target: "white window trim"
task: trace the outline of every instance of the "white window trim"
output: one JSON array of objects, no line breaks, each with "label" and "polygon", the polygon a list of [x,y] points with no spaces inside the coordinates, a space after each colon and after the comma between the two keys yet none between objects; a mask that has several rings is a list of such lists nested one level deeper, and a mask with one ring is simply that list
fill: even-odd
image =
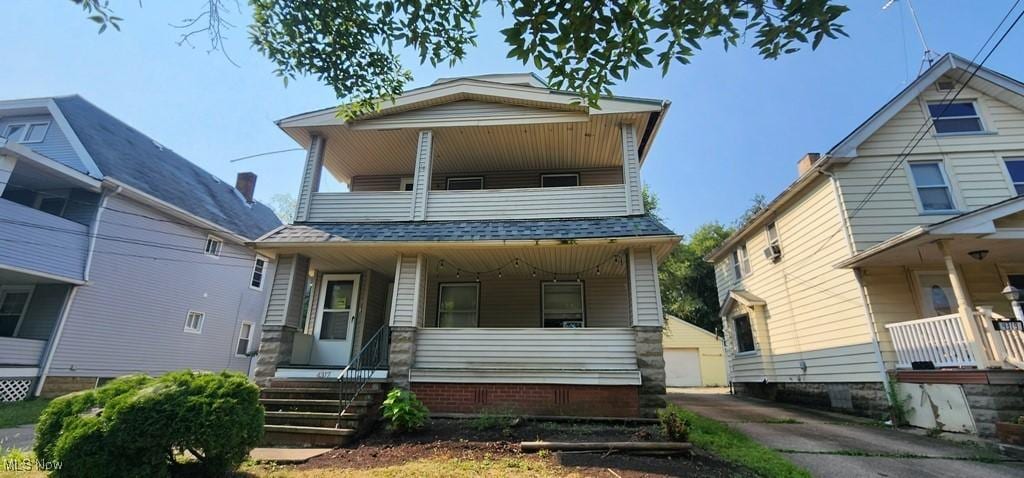
[{"label": "white window trim", "polygon": [[474,287],[476,292],[476,303],[475,318],[473,328],[479,328],[480,310],[480,284],[477,282],[447,282],[438,284],[438,290],[437,307],[435,321],[435,328],[442,328],[440,324],[441,314],[441,309],[443,293],[444,288],[449,287]]},{"label": "white window trim", "polygon": [[[210,257],[219,258],[223,252],[224,244],[224,240],[211,234],[207,236],[207,239],[204,243],[204,255]],[[216,254],[211,254],[208,249],[209,243],[210,240],[220,243]]]},{"label": "white window trim", "polygon": [[[905,174],[907,178],[915,204],[920,215],[955,215],[961,213],[959,194],[960,193],[947,173],[944,159],[920,159],[922,160],[905,161],[904,166]],[[953,209],[943,210],[926,210],[923,206],[919,193],[918,187],[911,168],[912,164],[938,164],[940,173],[948,190],[953,207]],[[927,187],[936,187],[934,186],[924,186]]]},{"label": "white window trim", "polygon": [[[741,357],[757,355],[760,351],[757,339],[755,332],[752,314],[748,313],[740,313],[729,317],[730,324],[732,331],[732,339],[734,343],[734,356]],[[753,345],[753,349],[745,351],[739,351],[739,339],[737,334],[736,319],[741,318],[742,317],[746,317],[750,328]]]},{"label": "white window trim", "polygon": [[400,180],[400,186],[399,191],[406,192],[411,192],[406,189],[407,184],[408,185],[413,185],[414,183],[414,177],[402,177]]},{"label": "white window trim", "polygon": [[[1017,196],[1016,189],[1016,185],[1007,165],[1008,162],[1020,162],[1024,163],[1024,152],[1016,152],[1012,153],[1007,153],[997,154],[997,157],[1002,167],[1009,189],[1012,198]],[[1024,185],[1024,180],[1020,184]]]},{"label": "white window trim", "polygon": [[944,117],[943,119],[972,118],[977,117],[982,130],[976,131],[951,132],[941,133],[937,132],[934,124],[934,120],[928,105],[941,104],[949,101],[948,100],[934,99],[931,100],[922,98],[921,103],[925,116],[932,124],[930,128],[931,134],[935,137],[948,137],[978,135],[987,135],[996,134],[997,132],[988,119],[985,108],[977,98],[957,98],[953,103],[971,103],[975,110],[975,116],[958,116]]},{"label": "white window trim", "polygon": [[3,296],[8,293],[13,292],[17,293],[22,292],[28,292],[28,296],[22,310],[20,311],[17,322],[10,338],[17,338],[20,328],[24,322],[24,318],[33,297],[35,287],[34,285],[20,286],[0,286],[0,302],[2,302]]},{"label": "white window trim", "polygon": [[564,281],[560,282],[550,281],[541,282],[541,328],[547,328],[545,324],[546,320],[546,306],[545,302],[546,294],[545,292],[548,286],[562,286],[567,284],[579,286],[581,310],[581,320],[583,323],[583,328],[587,328],[587,318],[585,296],[585,289],[584,282]]},{"label": "white window trim", "polygon": [[[252,345],[252,341],[254,334],[254,323],[250,321],[242,321],[239,326],[238,337],[235,344],[235,357],[247,357],[250,349]],[[246,354],[239,354],[237,353],[242,337],[241,333],[246,324],[249,326],[249,333],[246,339]]]},{"label": "white window trim", "polygon": [[[752,275],[752,267],[750,263],[749,252],[746,242],[737,246],[730,255],[730,266],[734,281],[737,282]],[[743,250],[743,258],[740,257],[740,251]],[[739,275],[737,275],[737,263],[739,266]]]},{"label": "white window trim", "polygon": [[[544,178],[567,177],[576,177],[576,187],[581,186],[580,173],[553,173],[551,174],[541,174],[541,182],[540,187],[544,188]],[[549,186],[552,187],[558,187],[556,186]]]},{"label": "white window trim", "polygon": [[[249,285],[249,288],[253,290],[262,291],[267,277],[267,266],[270,260],[266,257],[261,255],[256,255],[254,259],[253,266],[251,270]],[[263,261],[263,268],[261,272],[259,288],[252,285],[256,271],[256,266],[258,261]]]},{"label": "white window trim", "polygon": [[[479,180],[481,187],[480,190],[485,189],[484,176],[461,176],[459,177],[450,177],[446,179],[446,190],[450,190],[451,181]],[[463,191],[462,189],[458,191]]]},{"label": "white window trim", "polygon": [[[186,315],[186,319],[183,326],[183,331],[186,333],[197,334],[201,334],[205,323],[205,313],[203,312],[193,310],[189,310]],[[199,319],[198,329],[193,329],[188,326],[189,319],[193,314],[197,314],[200,316]]]},{"label": "white window trim", "polygon": [[[33,122],[28,122],[10,123],[4,130],[4,137],[11,141],[21,144],[36,144],[44,142],[50,125],[50,121],[35,121]],[[31,126],[43,126],[43,132],[42,139],[35,141],[26,141],[27,134]],[[8,137],[8,131],[14,126],[22,126],[22,132],[19,138],[16,139]]]}]

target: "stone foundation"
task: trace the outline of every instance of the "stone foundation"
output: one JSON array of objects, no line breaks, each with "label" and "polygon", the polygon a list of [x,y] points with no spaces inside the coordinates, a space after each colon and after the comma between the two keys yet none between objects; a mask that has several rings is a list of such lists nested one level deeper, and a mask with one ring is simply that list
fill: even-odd
[{"label": "stone foundation", "polygon": [[538,384],[478,384],[456,383],[427,383],[417,382],[411,384],[411,389],[432,413],[480,413],[549,416],[638,417],[641,411],[640,387],[632,386]]},{"label": "stone foundation", "polygon": [[979,436],[986,437],[994,437],[996,433],[995,422],[1013,420],[1020,416],[1024,415],[1024,385],[1002,384],[963,384],[962,387],[971,410]]},{"label": "stone foundation", "polygon": [[96,388],[98,384],[104,383],[110,380],[95,377],[48,376],[45,380],[40,395],[43,398],[53,398],[75,392]]},{"label": "stone foundation", "polygon": [[735,382],[733,386],[737,394],[749,396],[786,403],[853,414],[876,419],[886,419],[889,414],[889,405],[883,384],[879,382],[833,383],[784,382],[755,383]]},{"label": "stone foundation", "polygon": [[391,340],[389,354],[389,376],[393,386],[405,389],[410,389],[409,377],[414,358],[416,327],[395,326],[391,326]]},{"label": "stone foundation", "polygon": [[292,355],[294,337],[296,332],[295,328],[284,326],[267,326],[262,331],[261,340],[257,357],[257,362],[254,372],[256,382],[262,385],[266,384],[275,374],[278,366],[290,363]]},{"label": "stone foundation", "polygon": [[666,403],[664,398],[666,391],[665,365],[662,342],[663,336],[663,328],[659,326],[633,326],[636,337],[636,349],[637,361],[641,376],[641,385],[639,389],[639,403],[641,417],[655,417],[658,409],[665,407]]}]

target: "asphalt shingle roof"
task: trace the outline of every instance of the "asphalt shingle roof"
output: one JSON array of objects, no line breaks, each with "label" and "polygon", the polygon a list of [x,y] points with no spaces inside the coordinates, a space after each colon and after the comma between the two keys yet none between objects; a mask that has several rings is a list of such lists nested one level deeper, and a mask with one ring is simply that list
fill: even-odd
[{"label": "asphalt shingle roof", "polygon": [[418,221],[359,223],[333,223],[299,224],[286,226],[260,240],[260,244],[318,242],[439,242],[495,240],[565,240],[595,238],[618,238],[675,235],[672,231],[650,216],[615,217],[531,220]]},{"label": "asphalt shingle roof", "polygon": [[53,98],[104,177],[111,177],[247,238],[254,239],[279,226],[281,222],[270,208],[258,202],[248,206],[235,191],[233,185],[217,180],[209,173],[169,149],[160,146],[155,141],[77,95]]}]

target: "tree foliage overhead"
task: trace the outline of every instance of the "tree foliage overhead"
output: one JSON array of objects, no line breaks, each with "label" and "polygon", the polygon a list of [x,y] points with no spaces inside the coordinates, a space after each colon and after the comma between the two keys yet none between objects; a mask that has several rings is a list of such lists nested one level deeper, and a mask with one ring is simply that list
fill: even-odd
[{"label": "tree foliage overhead", "polygon": [[[666,75],[673,64],[687,64],[707,40],[720,40],[726,49],[746,42],[767,60],[797,51],[806,44],[816,49],[824,39],[846,35],[838,20],[849,8],[829,0],[489,0],[250,0],[254,13],[249,35],[254,46],[276,65],[276,73],[286,79],[309,75],[332,87],[339,98],[349,101],[348,116],[374,110],[383,101],[400,94],[413,78],[398,56],[405,49],[415,52],[420,63],[451,65],[465,58],[470,48],[476,47],[477,21],[485,15],[500,15],[510,25],[501,31],[507,46],[506,55],[547,73],[550,87],[576,93],[595,108],[601,95],[611,95],[611,87],[639,69],[656,68]],[[103,14],[90,17],[101,24],[111,16],[106,0],[71,0]],[[196,16],[211,21],[201,31],[219,31],[221,0],[211,0],[209,13]],[[221,39],[211,36],[211,49],[219,49]]]}]

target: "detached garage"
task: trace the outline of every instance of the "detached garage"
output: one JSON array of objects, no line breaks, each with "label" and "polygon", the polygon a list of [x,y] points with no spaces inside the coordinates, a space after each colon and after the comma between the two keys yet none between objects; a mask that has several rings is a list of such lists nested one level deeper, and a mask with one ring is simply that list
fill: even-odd
[{"label": "detached garage", "polygon": [[721,340],[713,334],[701,328],[673,316],[667,315],[663,342],[667,387],[727,386],[727,381],[724,348]]}]

